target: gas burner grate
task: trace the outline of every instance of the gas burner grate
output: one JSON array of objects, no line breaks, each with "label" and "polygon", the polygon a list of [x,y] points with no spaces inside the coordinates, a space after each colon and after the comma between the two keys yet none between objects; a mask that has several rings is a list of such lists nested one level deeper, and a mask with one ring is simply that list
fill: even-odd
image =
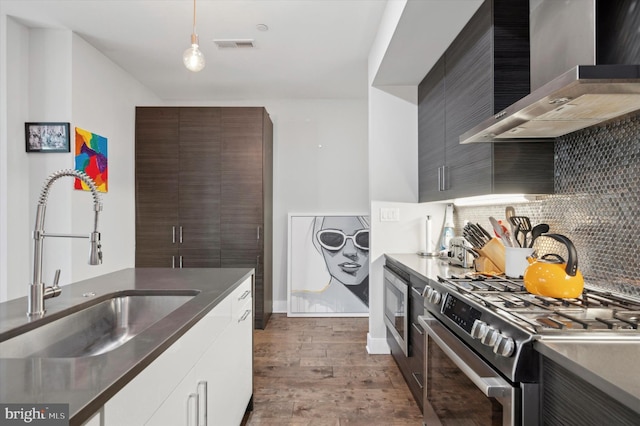
[{"label": "gas burner grate", "polygon": [[452,290],[465,295],[490,310],[504,317],[509,317],[514,322],[534,333],[590,331],[623,330],[627,332],[638,331],[640,322],[640,301],[621,295],[599,290],[586,288],[579,297],[566,299],[554,298],[531,294],[525,289],[522,279],[513,280],[498,276],[469,274],[461,277],[454,276],[444,279],[439,277],[439,281],[447,284]]}]

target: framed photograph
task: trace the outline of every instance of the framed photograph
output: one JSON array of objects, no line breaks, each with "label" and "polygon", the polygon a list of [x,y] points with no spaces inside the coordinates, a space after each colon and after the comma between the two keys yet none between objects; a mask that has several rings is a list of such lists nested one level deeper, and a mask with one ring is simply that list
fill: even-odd
[{"label": "framed photograph", "polygon": [[288,316],[306,316],[317,317],[328,316],[339,317],[368,316],[369,310],[369,234],[370,222],[367,214],[289,214],[288,257]]},{"label": "framed photograph", "polygon": [[58,122],[50,122],[42,123],[32,122],[30,123],[25,123],[25,132],[26,152],[54,153],[59,152],[70,152],[70,123]]}]

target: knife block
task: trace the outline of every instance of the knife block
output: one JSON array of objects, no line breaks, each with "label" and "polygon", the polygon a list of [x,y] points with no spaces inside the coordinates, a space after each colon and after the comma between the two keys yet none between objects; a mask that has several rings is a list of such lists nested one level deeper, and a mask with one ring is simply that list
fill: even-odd
[{"label": "knife block", "polygon": [[482,248],[477,250],[480,255],[475,261],[475,267],[477,272],[494,272],[499,274],[505,272],[505,247],[497,238],[493,238],[486,244]]}]

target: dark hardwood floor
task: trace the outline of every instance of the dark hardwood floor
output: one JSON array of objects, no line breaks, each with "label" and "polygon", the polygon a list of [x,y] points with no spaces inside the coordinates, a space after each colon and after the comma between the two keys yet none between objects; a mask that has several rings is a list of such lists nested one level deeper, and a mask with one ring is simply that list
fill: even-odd
[{"label": "dark hardwood floor", "polygon": [[248,419],[247,425],[332,425],[408,425],[421,426],[423,417],[391,355],[369,355],[365,349],[368,326],[368,318],[289,318],[284,314],[274,314],[265,329],[254,331],[254,409]]}]

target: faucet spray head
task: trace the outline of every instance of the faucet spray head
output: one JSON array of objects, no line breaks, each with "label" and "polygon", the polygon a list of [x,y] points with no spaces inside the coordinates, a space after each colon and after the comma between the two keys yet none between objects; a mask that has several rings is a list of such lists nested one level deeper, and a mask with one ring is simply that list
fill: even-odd
[{"label": "faucet spray head", "polygon": [[90,236],[90,246],[89,265],[98,265],[102,264],[103,258],[101,247],[100,234],[99,232],[92,232]]}]

